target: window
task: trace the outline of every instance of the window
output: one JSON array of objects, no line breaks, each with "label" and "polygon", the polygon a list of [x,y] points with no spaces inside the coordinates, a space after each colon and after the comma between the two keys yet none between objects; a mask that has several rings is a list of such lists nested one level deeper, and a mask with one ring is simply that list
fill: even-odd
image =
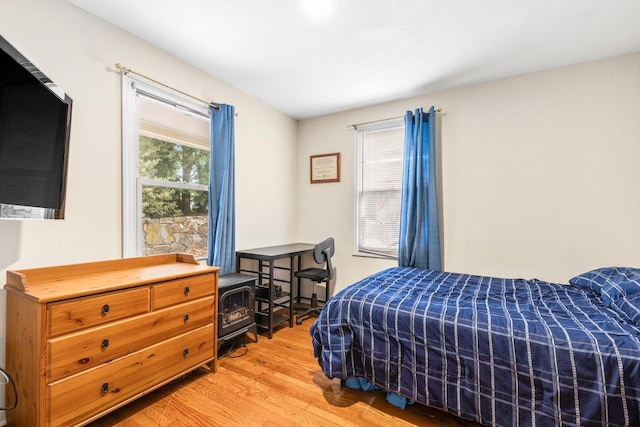
[{"label": "window", "polygon": [[124,75],[123,83],[123,255],[127,257],[180,252],[193,254],[198,258],[205,258],[207,254],[208,215],[209,149],[210,118],[207,105],[136,76]]},{"label": "window", "polygon": [[404,143],[404,119],[395,119],[370,124],[358,125],[356,133],[356,186],[356,254],[373,255],[388,258],[397,258],[401,204],[402,175]]}]

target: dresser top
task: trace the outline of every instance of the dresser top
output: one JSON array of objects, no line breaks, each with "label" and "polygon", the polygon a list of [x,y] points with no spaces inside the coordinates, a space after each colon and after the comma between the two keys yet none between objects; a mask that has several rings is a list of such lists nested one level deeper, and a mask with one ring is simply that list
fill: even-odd
[{"label": "dresser top", "polygon": [[41,303],[77,297],[175,279],[201,274],[214,273],[219,271],[219,267],[213,267],[200,264],[192,255],[184,254],[168,254],[160,255],[49,267],[11,271],[7,271],[7,281],[5,289],[16,292]]}]

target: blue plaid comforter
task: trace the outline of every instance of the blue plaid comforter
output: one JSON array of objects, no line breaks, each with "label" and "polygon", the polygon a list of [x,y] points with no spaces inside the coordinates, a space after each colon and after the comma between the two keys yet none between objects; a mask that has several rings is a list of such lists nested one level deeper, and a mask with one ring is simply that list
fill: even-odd
[{"label": "blue plaid comforter", "polygon": [[640,330],[637,325],[625,321],[612,309],[605,307],[595,293],[575,286],[548,283],[537,280],[505,279],[397,267],[382,271],[348,287],[331,298],[311,328],[314,352],[325,374],[330,378],[364,377],[376,386],[413,400],[483,424],[508,427],[521,426],[640,426]]}]

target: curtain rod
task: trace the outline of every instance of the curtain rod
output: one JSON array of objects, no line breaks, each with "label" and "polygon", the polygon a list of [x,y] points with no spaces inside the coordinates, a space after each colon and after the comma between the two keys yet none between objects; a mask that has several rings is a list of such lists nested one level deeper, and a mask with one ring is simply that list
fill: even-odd
[{"label": "curtain rod", "polygon": [[[401,117],[396,117],[365,122],[356,124],[347,125],[347,128],[351,128],[351,127],[356,130],[358,126],[366,125],[376,123],[393,120],[402,119],[406,116],[399,116]],[[442,108],[437,108],[439,109],[435,109],[435,112],[442,112]]]},{"label": "curtain rod", "polygon": [[[188,96],[201,102],[205,104],[209,105],[217,110],[220,110],[220,107],[212,102],[208,102],[199,98],[172,87],[160,82],[145,75],[125,67],[118,63],[115,64],[116,69],[123,73],[130,73],[135,74],[142,77],[155,83],[163,86],[179,93]],[[237,112],[235,115],[237,116]]]}]

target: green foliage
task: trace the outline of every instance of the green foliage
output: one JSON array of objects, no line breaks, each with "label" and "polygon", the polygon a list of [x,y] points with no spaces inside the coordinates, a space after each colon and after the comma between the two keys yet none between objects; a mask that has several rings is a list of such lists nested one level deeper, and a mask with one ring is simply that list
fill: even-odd
[{"label": "green foliage", "polygon": [[144,186],[142,189],[142,200],[143,218],[162,218],[179,216],[183,215],[176,201],[176,192],[179,196],[178,190],[164,187],[154,187]]},{"label": "green foliage", "polygon": [[[140,141],[139,160],[140,176],[144,178],[165,181],[208,185],[209,171],[209,153],[206,151],[149,137],[141,136]],[[186,190],[163,187],[153,187],[145,186],[142,190],[143,218],[157,218],[179,216],[201,215],[207,212],[208,202],[208,193],[204,191]]]}]

